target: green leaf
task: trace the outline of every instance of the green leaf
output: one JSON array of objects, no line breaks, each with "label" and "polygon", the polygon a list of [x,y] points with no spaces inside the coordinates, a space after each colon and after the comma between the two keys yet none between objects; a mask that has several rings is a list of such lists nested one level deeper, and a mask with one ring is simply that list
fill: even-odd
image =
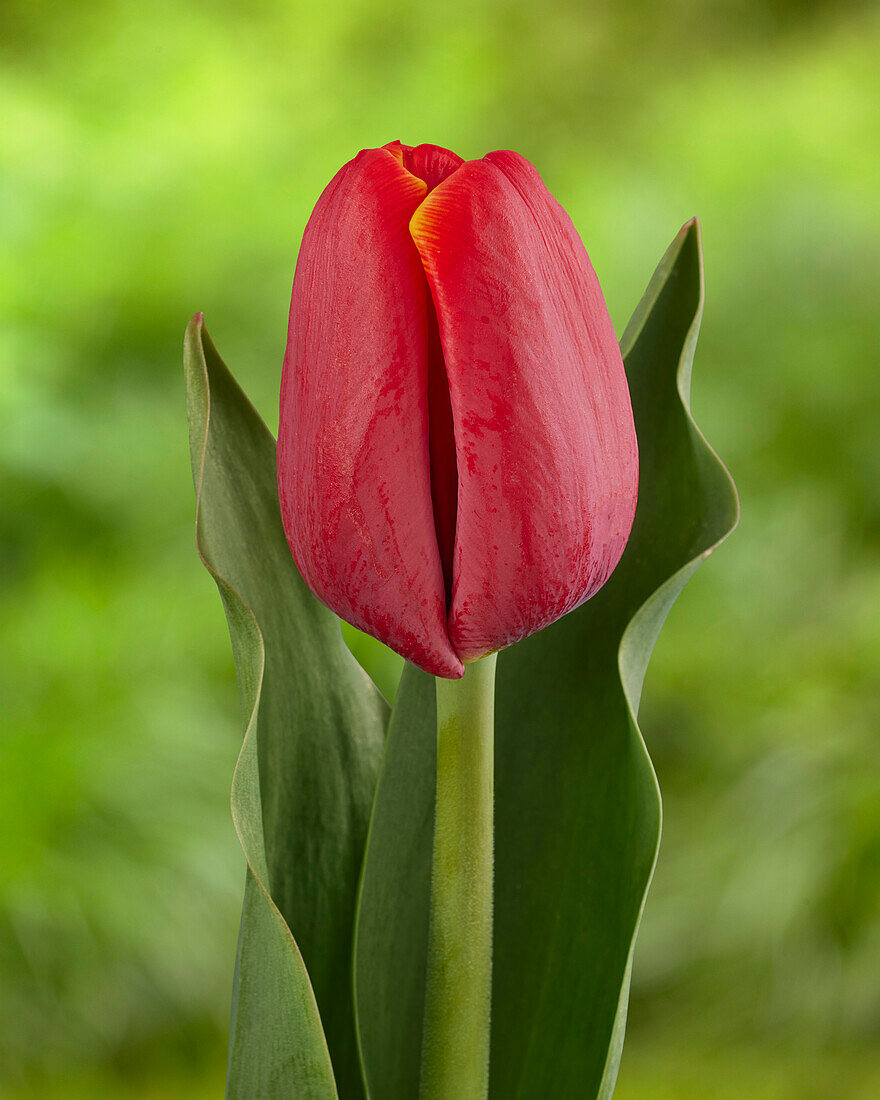
[{"label": "green leaf", "polygon": [[407,662],[404,666],[391,719],[368,838],[368,853],[361,885],[355,941],[355,1006],[368,1095],[375,1100],[417,1097],[425,991],[436,766],[436,710],[434,678]]},{"label": "green leaf", "polygon": [[343,643],[338,619],[310,594],[296,570],[284,536],[278,508],[273,439],[221,361],[198,314],[187,329],[184,354],[192,465],[198,503],[196,533],[199,554],[220,588],[233,644],[245,733],[232,787],[232,815],[248,866],[234,987],[227,1096],[232,1100],[328,1100],[338,1095],[347,1100],[363,1097],[351,996],[352,928],[356,889],[389,708]]},{"label": "green leaf", "polygon": [[[500,1100],[609,1098],[614,1088],[622,1045],[634,940],[657,854],[661,816],[658,785],[635,719],[648,659],[669,608],[699,563],[736,525],[739,504],[729,476],[696,427],[689,412],[690,371],[703,307],[702,260],[698,224],[690,222],[666,252],[622,340],[640,447],[640,493],[635,525],[623,559],[606,587],[583,608],[498,656],[496,711],[496,809],[495,932],[490,1096]],[[357,1010],[368,1091],[373,1100],[404,1100],[417,1095],[430,878],[431,818],[435,766],[435,717],[427,678],[408,668],[401,681],[377,791],[363,877],[356,942]]]}]

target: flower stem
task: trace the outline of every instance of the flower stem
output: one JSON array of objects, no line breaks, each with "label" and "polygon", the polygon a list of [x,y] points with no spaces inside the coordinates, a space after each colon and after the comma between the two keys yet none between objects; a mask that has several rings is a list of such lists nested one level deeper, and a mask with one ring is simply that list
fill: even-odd
[{"label": "flower stem", "polygon": [[467,665],[461,680],[437,679],[437,777],[427,975],[420,1092],[421,1100],[485,1100],[488,1090],[492,956],[493,816],[494,762],[494,688],[496,653]]}]

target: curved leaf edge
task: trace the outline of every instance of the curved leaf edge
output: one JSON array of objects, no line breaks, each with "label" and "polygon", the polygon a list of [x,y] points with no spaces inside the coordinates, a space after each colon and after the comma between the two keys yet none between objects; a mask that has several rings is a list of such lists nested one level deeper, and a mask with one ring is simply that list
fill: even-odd
[{"label": "curved leaf edge", "polygon": [[701,226],[696,216],[683,226],[662,258],[620,341],[622,355],[625,360],[636,344],[690,234],[694,234],[699,264],[699,293],[693,318],[684,339],[676,373],[676,381],[681,407],[692,440],[694,455],[712,481],[711,490],[726,501],[729,514],[724,524],[714,531],[696,553],[654,591],[635,612],[623,632],[618,648],[618,668],[621,688],[640,755],[648,770],[658,810],[658,827],[653,854],[632,936],[605,1065],[596,1100],[610,1100],[616,1083],[623,1047],[633,961],[637,938],[659,854],[662,829],[662,798],[656,771],[638,721],[642,687],[652,653],[664,623],[673,604],[697,569],[736,530],[740,517],[740,502],[732,476],[695,421],[690,408],[691,372],[704,309],[705,287]]},{"label": "curved leaf edge", "polygon": [[[184,357],[188,419],[190,427],[190,449],[196,498],[195,543],[199,559],[218,587],[230,630],[244,726],[242,743],[233,773],[230,796],[230,808],[235,830],[251,876],[285,939],[309,996],[310,1023],[320,1038],[326,1065],[321,1068],[334,1097],[338,1097],[329,1050],[321,1022],[317,1003],[305,963],[292,932],[273,899],[267,884],[268,876],[260,813],[256,831],[248,830],[245,818],[249,779],[247,770],[256,766],[257,721],[265,667],[265,642],[254,612],[230,583],[219,574],[203,550],[200,537],[201,499],[210,428],[211,400],[210,382],[206,356],[206,344],[222,365],[222,360],[205,328],[203,313],[196,313],[188,324],[184,339]],[[254,656],[249,656],[244,642],[247,637],[252,644]],[[261,801],[258,782],[255,788],[258,807]]]}]

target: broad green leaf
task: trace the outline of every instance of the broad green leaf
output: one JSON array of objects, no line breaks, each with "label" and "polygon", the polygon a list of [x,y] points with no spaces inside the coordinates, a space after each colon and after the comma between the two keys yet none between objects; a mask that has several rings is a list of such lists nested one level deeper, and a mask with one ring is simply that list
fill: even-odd
[{"label": "broad green leaf", "polygon": [[196,528],[198,551],[220,588],[233,644],[245,733],[232,787],[232,816],[248,865],[234,987],[227,1096],[232,1100],[326,1100],[363,1098],[351,996],[352,928],[356,891],[387,716],[387,706],[343,643],[338,619],[309,593],[296,570],[284,536],[278,509],[273,439],[225,367],[197,315],[186,332],[184,355],[192,464],[198,502]]},{"label": "broad green leaf", "polygon": [[[497,1100],[606,1099],[613,1091],[622,1045],[634,940],[657,854],[661,816],[657,782],[635,718],[650,653],[670,606],[696,567],[736,524],[739,504],[729,476],[696,427],[689,412],[689,377],[704,302],[699,227],[692,221],[681,231],[662,260],[622,340],[640,447],[640,492],[635,524],[624,557],[608,584],[591,601],[550,628],[500,654],[497,673],[495,934],[490,1095]],[[406,1100],[417,1095],[431,849],[430,823],[435,769],[434,714],[424,676],[408,668],[401,682],[375,801],[361,892],[356,943],[357,1009],[366,1079],[371,1100]]]}]

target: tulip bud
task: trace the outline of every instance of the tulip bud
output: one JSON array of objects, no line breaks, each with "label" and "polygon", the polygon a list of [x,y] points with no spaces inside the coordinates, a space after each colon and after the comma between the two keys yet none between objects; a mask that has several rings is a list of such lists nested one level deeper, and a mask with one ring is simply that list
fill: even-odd
[{"label": "tulip bud", "polygon": [[456,678],[463,665],[535,632],[584,602],[605,583],[621,556],[633,522],[637,494],[638,456],[631,406],[619,348],[596,275],[571,221],[547,190],[534,166],[514,152],[496,152],[468,163],[446,149],[397,143],[362,152],[338,172],[319,200],[306,228],[296,268],[281,391],[278,466],[280,508],[292,554],[309,588],[333,610],[433,675]]}]

